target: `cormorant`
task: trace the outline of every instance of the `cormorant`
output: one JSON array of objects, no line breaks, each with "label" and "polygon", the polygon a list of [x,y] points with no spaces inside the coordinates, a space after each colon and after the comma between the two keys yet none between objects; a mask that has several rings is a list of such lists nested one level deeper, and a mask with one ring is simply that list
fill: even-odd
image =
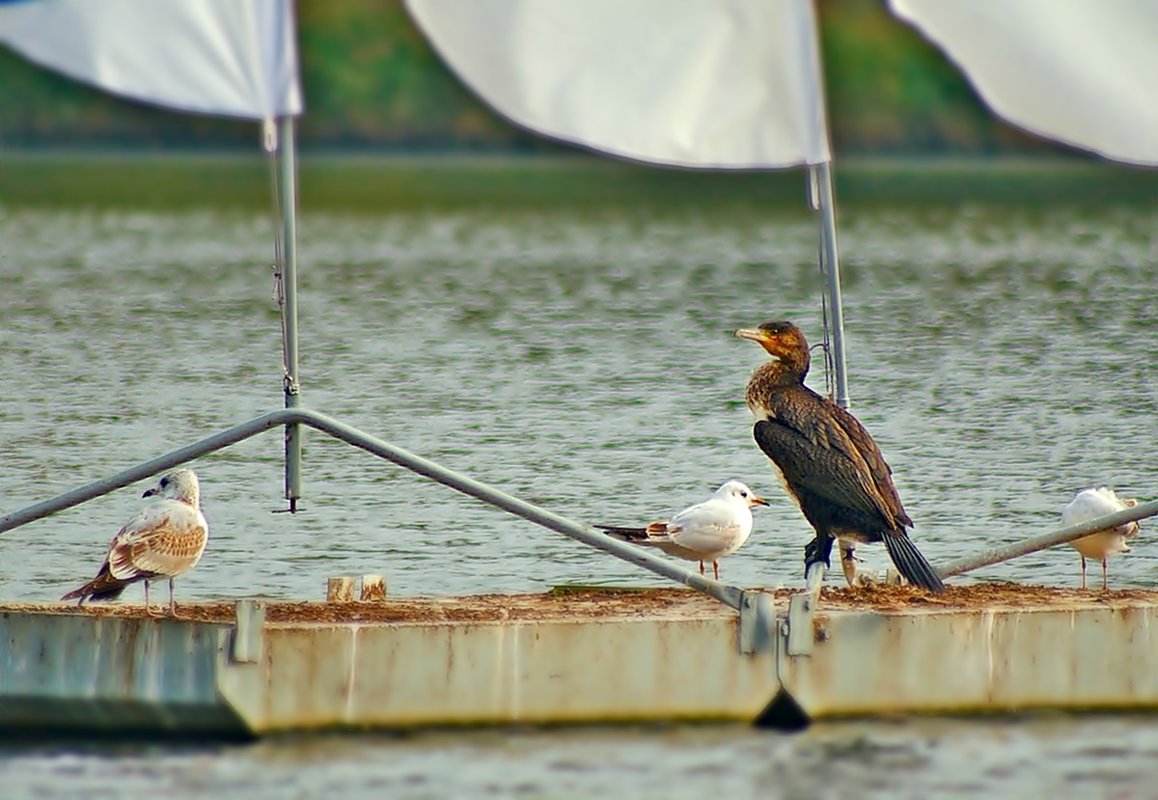
[{"label": "cormorant", "polygon": [[[747,386],[746,403],[756,418],[753,434],[758,445],[778,469],[787,490],[818,535],[805,550],[806,566],[819,561],[828,566],[833,542],[837,537],[846,542],[883,542],[895,566],[909,582],[939,593],[945,588],[939,576],[907,536],[905,529],[913,524],[902,505],[891,477],[891,470],[870,435],[849,412],[803,385],[810,366],[810,349],[802,332],[789,321],[772,321],[753,329],[738,329],[734,336],[758,342],[772,358],[755,370]],[[843,557],[852,557],[852,549],[846,547]]]}]

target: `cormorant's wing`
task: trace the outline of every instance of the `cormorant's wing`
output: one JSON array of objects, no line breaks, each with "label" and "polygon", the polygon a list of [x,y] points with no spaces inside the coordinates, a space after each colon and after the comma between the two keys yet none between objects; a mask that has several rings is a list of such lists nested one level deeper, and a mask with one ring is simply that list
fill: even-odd
[{"label": "cormorant's wing", "polygon": [[836,503],[864,514],[880,516],[894,530],[911,523],[901,504],[891,480],[889,468],[872,439],[856,419],[839,407],[814,395],[795,394],[789,397],[775,398],[767,408],[768,419],[757,421],[754,431],[756,442],[781,470],[790,486],[798,486]]},{"label": "cormorant's wing", "polygon": [[892,479],[892,471],[872,438],[857,419],[845,409],[821,397],[821,402],[834,413],[835,418],[866,463],[873,478],[874,484],[890,515],[900,523],[897,527],[914,525],[904,508]]}]

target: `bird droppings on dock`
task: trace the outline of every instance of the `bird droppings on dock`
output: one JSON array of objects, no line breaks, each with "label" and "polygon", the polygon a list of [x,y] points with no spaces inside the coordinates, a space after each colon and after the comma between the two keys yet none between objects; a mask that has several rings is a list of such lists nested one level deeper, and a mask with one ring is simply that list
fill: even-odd
[{"label": "bird droppings on dock", "polygon": [[1013,609],[1052,608],[1068,605],[1111,604],[1121,602],[1158,602],[1158,591],[1137,589],[1098,591],[1069,588],[1027,585],[1003,582],[947,586],[945,592],[938,594],[915,586],[874,584],[852,588],[822,588],[820,606],[821,610],[828,608],[845,610],[860,609],[884,611],[919,608],[974,611],[989,608]]},{"label": "bird droppings on dock", "polygon": [[[266,599],[266,625],[368,623],[425,624],[445,622],[593,621],[651,618],[708,619],[735,613],[714,600],[687,588],[567,587],[563,590],[537,594],[493,594],[472,596],[391,598],[376,602],[297,602]],[[1158,603],[1158,591],[1137,589],[1101,591],[1001,583],[949,586],[939,595],[919,587],[875,585],[853,588],[823,588],[818,611],[939,612],[1075,607]],[[117,617],[145,617],[141,604],[94,604],[79,608],[71,604],[7,603],[0,606],[0,612],[32,612]],[[177,618],[184,621],[231,623],[236,619],[233,600],[177,605]],[[795,589],[770,590],[777,610],[784,610]]]},{"label": "bird droppings on dock", "polygon": [[[723,613],[735,613],[711,598],[689,589],[638,589],[567,587],[566,592],[533,594],[493,594],[451,597],[393,597],[378,602],[314,602],[266,600],[266,624],[321,623],[408,623],[529,621],[556,620],[597,621],[602,618],[622,620],[629,617],[714,618]],[[15,611],[131,617],[144,616],[143,607],[137,604],[101,604],[82,607],[58,604],[0,604],[0,613]],[[233,601],[220,601],[209,603],[178,604],[178,618],[190,621],[232,623],[235,614]]]}]

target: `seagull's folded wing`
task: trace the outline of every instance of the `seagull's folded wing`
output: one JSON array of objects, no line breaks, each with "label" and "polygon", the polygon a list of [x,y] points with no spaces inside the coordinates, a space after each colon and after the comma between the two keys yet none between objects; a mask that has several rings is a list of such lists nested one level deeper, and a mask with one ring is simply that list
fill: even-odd
[{"label": "seagull's folded wing", "polygon": [[684,548],[703,553],[716,551],[726,547],[741,534],[742,525],[733,508],[723,504],[704,504],[688,511],[678,519],[680,530],[671,535],[672,541]]},{"label": "seagull's folded wing", "polygon": [[121,580],[152,576],[173,576],[188,570],[198,562],[206,544],[207,532],[203,517],[196,511],[180,503],[175,502],[161,504],[145,509],[126,525],[118,535],[109,554],[110,572]]}]

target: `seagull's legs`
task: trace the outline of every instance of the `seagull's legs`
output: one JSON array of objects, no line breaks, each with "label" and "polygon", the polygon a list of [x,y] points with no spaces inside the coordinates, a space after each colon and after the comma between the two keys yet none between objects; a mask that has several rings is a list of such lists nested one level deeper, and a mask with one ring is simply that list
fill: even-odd
[{"label": "seagull's legs", "polygon": [[1080,554],[1081,564],[1081,589],[1085,590],[1087,588],[1086,571],[1086,561],[1085,556]]},{"label": "seagull's legs", "polygon": [[174,596],[174,578],[170,577],[168,580],[169,592],[169,615],[175,618],[176,614]]},{"label": "seagull's legs", "polygon": [[1103,591],[1108,591],[1107,564],[1107,557],[1103,557],[1101,560],[1102,571],[1103,581]]},{"label": "seagull's legs", "polygon": [[146,579],[144,581],[145,607],[145,612],[147,616],[152,616],[150,606],[149,598],[149,594],[150,580]]},{"label": "seagull's legs", "polygon": [[702,576],[703,575],[705,574],[705,570],[704,563],[705,562],[701,561],[699,563],[699,572]]},{"label": "seagull's legs", "polygon": [[714,578],[719,581],[719,570],[718,561],[712,561],[713,566]]}]

